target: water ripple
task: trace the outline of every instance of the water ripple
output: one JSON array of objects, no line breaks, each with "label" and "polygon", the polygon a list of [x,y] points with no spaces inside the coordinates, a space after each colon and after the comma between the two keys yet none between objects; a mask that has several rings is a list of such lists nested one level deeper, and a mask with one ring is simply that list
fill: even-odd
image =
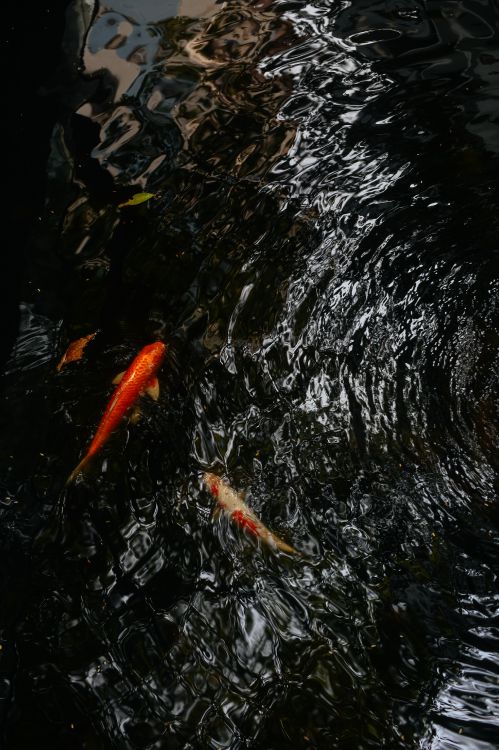
[{"label": "water ripple", "polygon": [[[2,415],[11,426],[2,440],[2,547],[5,553],[0,663],[8,710],[3,729],[8,746],[152,748],[357,748],[494,748],[498,714],[497,447],[499,441],[497,122],[497,19],[493,6],[470,0],[434,6],[411,0],[375,2],[170,2],[72,4],[64,49],[80,66],[59,83],[65,106],[50,142],[46,211],[37,228],[23,290],[22,325],[6,374]],[[112,390],[111,381],[145,343],[159,337],[169,345],[158,402],[142,399],[140,420],[122,424],[82,481],[65,490],[64,480],[93,433]],[[232,485],[270,529],[302,553],[293,559],[262,547],[224,514],[218,514],[201,478],[204,471],[214,471]],[[68,341],[98,330],[82,359],[56,374],[56,365]],[[149,202],[119,207],[142,190],[153,194]]]}]

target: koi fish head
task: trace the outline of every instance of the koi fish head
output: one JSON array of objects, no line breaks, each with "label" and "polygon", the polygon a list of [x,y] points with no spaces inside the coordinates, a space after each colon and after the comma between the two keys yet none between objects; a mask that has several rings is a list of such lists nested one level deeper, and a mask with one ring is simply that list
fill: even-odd
[{"label": "koi fish head", "polygon": [[166,354],[166,346],[163,342],[158,341],[145,346],[141,351],[139,356],[147,362],[152,371],[156,371],[161,365]]}]

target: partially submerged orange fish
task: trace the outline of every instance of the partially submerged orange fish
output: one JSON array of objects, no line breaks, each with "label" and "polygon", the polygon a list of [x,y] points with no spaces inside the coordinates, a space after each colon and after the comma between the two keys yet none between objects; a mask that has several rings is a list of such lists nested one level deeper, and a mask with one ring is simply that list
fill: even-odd
[{"label": "partially submerged orange fish", "polygon": [[156,374],[164,359],[166,352],[166,346],[161,342],[156,342],[144,347],[134,359],[127,370],[117,376],[113,381],[118,386],[110,399],[94,437],[84,457],[68,478],[67,484],[71,483],[86,467],[91,458],[101,449],[116,428],[127,411],[137,400],[142,393],[146,392],[156,401],[159,396],[159,384]]},{"label": "partially submerged orange fish", "polygon": [[286,543],[274,534],[261,522],[250,508],[245,504],[242,493],[237,493],[235,490],[213,473],[204,473],[203,480],[220,507],[242,528],[252,535],[269,545],[289,554],[299,554],[294,548]]},{"label": "partially submerged orange fish", "polygon": [[64,365],[81,359],[83,355],[86,346],[97,334],[93,333],[80,338],[70,343],[67,348],[63,356],[59,362],[56,369],[60,371]]}]

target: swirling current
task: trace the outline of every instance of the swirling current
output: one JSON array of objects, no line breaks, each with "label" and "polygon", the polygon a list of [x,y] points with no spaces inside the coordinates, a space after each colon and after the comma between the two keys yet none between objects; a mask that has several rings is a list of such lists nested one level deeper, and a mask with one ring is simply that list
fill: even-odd
[{"label": "swirling current", "polygon": [[[0,500],[0,663],[1,737],[5,749],[146,749],[365,750],[370,749],[493,750],[499,746],[499,405],[499,7],[496,0],[104,0],[74,0],[49,6],[42,30],[54,61],[32,93],[31,132],[41,154],[44,207],[29,217],[3,382]],[[157,402],[142,398],[140,420],[124,421],[86,474],[67,487],[66,478],[84,453],[112,391],[111,381],[146,344],[159,339],[168,345]],[[301,554],[291,556],[261,544],[217,510],[201,479],[204,472],[214,473],[242,493],[259,519]],[[56,370],[69,342],[94,333],[80,359]],[[140,204],[123,205],[138,193],[149,193]]]}]

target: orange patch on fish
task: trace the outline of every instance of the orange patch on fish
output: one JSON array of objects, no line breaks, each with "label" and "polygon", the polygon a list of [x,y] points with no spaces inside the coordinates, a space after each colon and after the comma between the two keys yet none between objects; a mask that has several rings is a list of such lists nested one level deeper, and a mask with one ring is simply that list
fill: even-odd
[{"label": "orange patch on fish", "polygon": [[232,517],[236,522],[240,526],[254,535],[258,537],[258,526],[256,522],[246,515],[244,514],[242,510],[237,510],[232,513]]},{"label": "orange patch on fish", "polygon": [[97,335],[93,333],[80,338],[70,343],[58,364],[56,370],[60,371],[64,365],[80,360],[88,343]]},{"label": "orange patch on fish", "polygon": [[161,342],[156,342],[144,347],[134,359],[125,372],[116,378],[117,387],[108,403],[96,432],[84,457],[68,478],[67,484],[74,480],[76,476],[85,469],[89,461],[105,444],[128,410],[137,400],[142,393],[147,392],[157,401],[159,393],[159,385],[156,374],[163,362],[166,352],[166,346]]},{"label": "orange patch on fish", "polygon": [[274,534],[262,523],[251,509],[246,505],[242,494],[238,493],[216,475],[211,473],[204,473],[203,480],[217,502],[218,506],[224,510],[235,523],[240,527],[267,544],[289,554],[299,554],[294,548],[286,543]]}]

